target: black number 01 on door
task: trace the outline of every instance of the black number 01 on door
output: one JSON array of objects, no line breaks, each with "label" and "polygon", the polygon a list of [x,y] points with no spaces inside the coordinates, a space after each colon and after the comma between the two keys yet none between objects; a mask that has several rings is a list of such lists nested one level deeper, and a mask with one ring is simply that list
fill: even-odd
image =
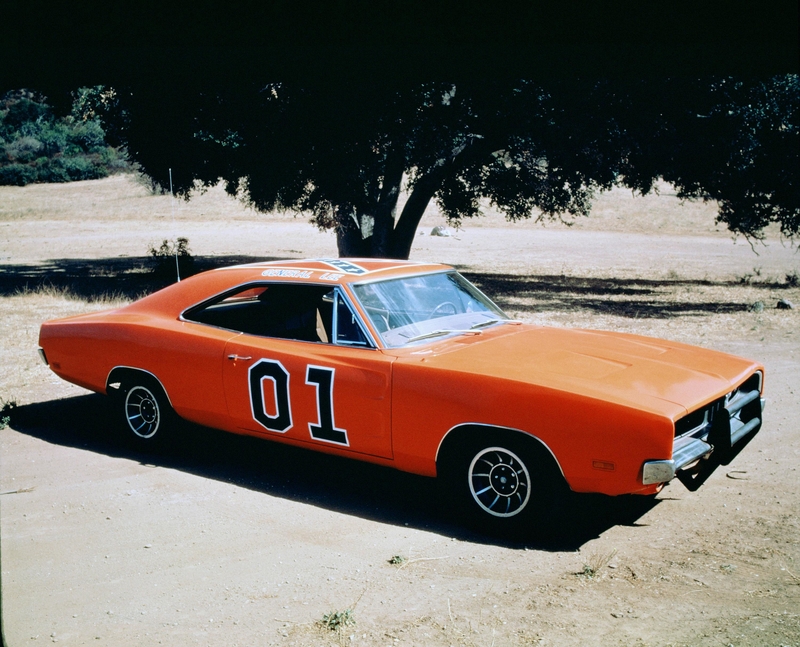
[{"label": "black number 01 on door", "polygon": [[[293,427],[289,384],[290,374],[279,360],[261,359],[249,368],[249,386],[252,417],[267,430],[278,433],[285,433]],[[347,431],[336,427],[334,418],[333,393],[335,369],[327,367],[308,365],[306,371],[305,384],[316,388],[317,422],[308,424],[310,436],[315,440],[349,446]],[[272,415],[267,411],[264,399],[265,381],[270,381],[274,396],[275,411]]]}]

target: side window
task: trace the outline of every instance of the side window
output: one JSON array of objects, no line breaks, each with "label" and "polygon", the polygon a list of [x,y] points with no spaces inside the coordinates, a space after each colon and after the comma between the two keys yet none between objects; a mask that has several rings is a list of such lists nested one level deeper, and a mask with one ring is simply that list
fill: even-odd
[{"label": "side window", "polygon": [[344,345],[359,346],[368,346],[369,342],[361,327],[355,314],[351,309],[347,302],[337,293],[336,304],[336,338],[335,343]]},{"label": "side window", "polygon": [[307,341],[329,343],[332,335],[334,291],[330,286],[309,285],[286,283],[274,283],[245,286],[186,312],[183,317],[188,320],[255,335]]},{"label": "side window", "polygon": [[193,321],[241,332],[253,332],[257,315],[261,309],[261,298],[269,287],[262,285],[260,286],[249,286],[227,294],[201,306],[192,309],[184,314],[184,318]]},{"label": "side window", "polygon": [[253,335],[316,342],[366,347],[371,345],[356,315],[338,289],[323,285],[312,285],[285,283],[273,283],[243,286],[184,313],[184,318],[188,320]]}]

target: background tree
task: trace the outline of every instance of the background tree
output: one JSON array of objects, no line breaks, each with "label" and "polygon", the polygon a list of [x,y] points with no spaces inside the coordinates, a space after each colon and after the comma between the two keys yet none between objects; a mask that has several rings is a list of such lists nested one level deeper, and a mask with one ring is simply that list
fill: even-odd
[{"label": "background tree", "polygon": [[644,193],[651,189],[655,178],[661,177],[675,187],[679,198],[713,200],[719,204],[718,221],[726,224],[732,232],[759,239],[769,223],[778,223],[783,235],[792,238],[800,231],[800,188],[797,170],[800,166],[800,76],[791,74],[756,80],[725,77],[705,81],[649,83],[632,107],[636,111],[626,116],[632,134],[629,157],[620,170],[625,184]]},{"label": "background tree", "polygon": [[[789,236],[797,231],[796,183],[792,178],[797,146],[797,76],[772,77],[798,71],[797,0],[762,0],[758,3],[672,2],[668,12],[658,3],[546,3],[512,0],[501,3],[428,2],[376,3],[267,0],[254,6],[206,6],[188,13],[179,7],[160,6],[155,13],[147,3],[74,3],[43,11],[37,2],[11,2],[2,15],[9,26],[0,45],[6,65],[0,66],[0,89],[38,87],[57,103],[74,100],[62,90],[105,83],[120,92],[114,102],[97,104],[111,144],[127,143],[131,157],[164,186],[171,167],[178,190],[186,194],[197,180],[207,185],[224,179],[227,189],[260,209],[306,210],[318,226],[336,228],[341,255],[407,256],[423,209],[433,199],[452,223],[477,215],[482,198],[491,201],[511,219],[587,214],[593,193],[617,183],[648,191],[659,176],[675,182],[681,195],[719,200],[720,218],[735,230],[756,236],[766,222],[779,222]],[[398,211],[399,188],[409,190],[408,202]],[[445,79],[446,83],[420,83],[420,79]]]},{"label": "background tree", "polygon": [[[755,81],[732,78],[694,79],[527,81],[373,84],[338,82],[296,83],[240,83],[210,89],[187,82],[180,97],[154,84],[119,94],[126,124],[119,128],[132,156],[148,174],[166,187],[171,167],[177,191],[186,195],[198,182],[208,187],[224,180],[227,191],[263,211],[279,209],[310,213],[315,226],[336,229],[340,255],[407,258],[421,217],[432,199],[452,225],[480,214],[484,198],[513,220],[558,218],[588,215],[595,192],[620,184],[646,194],[660,177],[674,185],[680,197],[718,201],[720,219],[733,231],[757,238],[768,223],[777,222],[786,236],[796,236],[800,222],[800,202],[796,173],[800,143],[800,82],[795,74]],[[398,198],[403,187],[408,190],[408,200],[398,212]]]},{"label": "background tree", "polygon": [[0,100],[0,184],[23,185],[35,182],[63,182],[104,177],[112,173],[130,169],[123,151],[108,145],[105,133],[99,119],[100,107],[113,101],[113,91],[99,87],[78,89],[74,94],[74,101],[69,114],[58,117],[42,95],[28,90],[8,91]]}]

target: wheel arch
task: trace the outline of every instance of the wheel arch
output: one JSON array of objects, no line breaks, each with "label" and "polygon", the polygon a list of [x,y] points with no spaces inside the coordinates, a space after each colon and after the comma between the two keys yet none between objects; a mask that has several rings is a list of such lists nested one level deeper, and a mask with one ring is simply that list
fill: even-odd
[{"label": "wheel arch", "polygon": [[436,454],[436,463],[437,473],[441,473],[441,462],[447,458],[455,450],[459,440],[469,440],[481,435],[489,438],[490,434],[506,435],[532,443],[550,460],[566,483],[567,481],[562,468],[556,456],[547,444],[536,436],[522,430],[483,423],[462,423],[451,428],[444,436],[440,442]]},{"label": "wheel arch", "polygon": [[174,408],[168,392],[156,375],[147,370],[135,367],[125,366],[116,366],[110,371],[106,380],[106,394],[111,395],[119,391],[121,386],[126,380],[136,376],[145,376],[157,384],[164,394],[170,406]]}]

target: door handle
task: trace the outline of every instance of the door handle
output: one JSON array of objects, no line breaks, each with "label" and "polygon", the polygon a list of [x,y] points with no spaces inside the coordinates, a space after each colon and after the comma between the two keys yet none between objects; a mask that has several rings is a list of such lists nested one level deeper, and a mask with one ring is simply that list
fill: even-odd
[{"label": "door handle", "polygon": [[227,356],[228,359],[233,361],[240,360],[244,361],[253,359],[252,358],[252,356],[240,356],[236,354],[232,354]]}]

